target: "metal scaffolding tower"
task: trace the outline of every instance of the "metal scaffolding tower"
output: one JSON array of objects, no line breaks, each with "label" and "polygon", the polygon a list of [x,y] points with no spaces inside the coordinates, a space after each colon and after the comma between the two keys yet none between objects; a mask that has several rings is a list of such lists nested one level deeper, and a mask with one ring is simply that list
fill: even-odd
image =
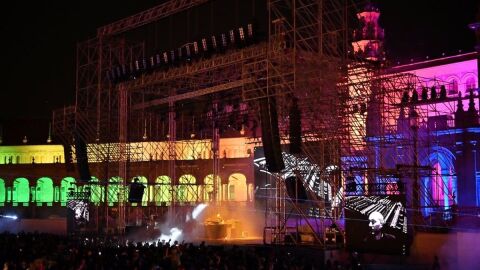
[{"label": "metal scaffolding tower", "polygon": [[[164,197],[169,201],[155,201],[154,206],[166,206],[173,210],[182,205],[196,203],[205,199],[204,190],[186,181],[180,183],[176,174],[181,165],[193,160],[208,159],[213,172],[212,183],[213,201],[220,202],[223,197],[221,186],[215,180],[219,173],[219,143],[222,126],[242,123],[242,128],[254,119],[260,119],[260,105],[275,101],[281,142],[287,145],[290,141],[290,113],[295,100],[301,113],[301,153],[283,155],[287,169],[302,181],[312,203],[307,207],[287,195],[284,172],[270,174],[275,192],[266,215],[266,226],[271,243],[285,243],[291,231],[288,219],[293,215],[313,234],[315,243],[323,244],[323,226],[333,223],[342,216],[345,179],[350,174],[360,175],[365,182],[385,180],[394,169],[404,177],[417,178],[432,172],[414,162],[420,151],[432,151],[422,139],[414,136],[414,129],[407,130],[408,136],[398,131],[398,119],[409,107],[402,103],[402,94],[424,84],[421,78],[405,73],[389,73],[378,63],[352,53],[350,44],[357,13],[364,4],[348,0],[267,0],[268,20],[268,36],[266,42],[259,42],[202,57],[196,60],[138,74],[127,80],[115,83],[107,78],[107,72],[117,67],[127,67],[139,59],[148,59],[145,41],[131,38],[128,33],[161,19],[203,4],[208,0],[176,1],[172,0],[151,9],[97,29],[97,37],[77,44],[77,61],[76,104],[54,112],[53,130],[56,136],[63,138],[64,144],[70,146],[75,133],[88,144],[89,161],[94,161],[91,168],[103,184],[108,185],[112,176],[119,177],[119,187],[115,228],[121,231],[125,229],[129,209],[124,198],[129,181],[133,176],[129,166],[135,162],[142,165],[146,176],[152,169],[147,161],[168,161],[167,168],[162,168],[170,178],[153,184],[153,198]],[[430,113],[443,114],[433,107],[436,103],[412,104],[421,118],[428,118]],[[98,209],[97,226],[112,226],[108,221],[110,208]],[[238,109],[220,110],[227,99],[241,102]],[[402,155],[388,156],[384,149],[401,146],[405,150]],[[250,133],[253,143],[259,143],[258,136]],[[418,188],[412,192],[428,192],[426,188]]]}]

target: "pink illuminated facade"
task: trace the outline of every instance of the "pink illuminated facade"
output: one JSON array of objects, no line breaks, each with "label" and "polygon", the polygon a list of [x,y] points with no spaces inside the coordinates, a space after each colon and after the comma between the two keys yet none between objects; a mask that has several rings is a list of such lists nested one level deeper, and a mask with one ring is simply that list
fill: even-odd
[{"label": "pink illuminated facade", "polygon": [[[420,96],[424,89],[428,89],[427,102],[422,100],[415,105],[415,109],[420,115],[419,124],[426,131],[424,141],[431,144],[430,150],[424,148],[425,154],[420,164],[433,167],[431,177],[423,177],[423,194],[430,194],[435,205],[447,209],[457,203],[464,206],[479,206],[480,198],[480,183],[478,179],[477,150],[477,140],[478,116],[473,122],[468,124],[463,128],[459,128],[459,123],[465,120],[457,119],[460,106],[466,111],[478,115],[479,108],[477,52],[473,52],[403,65],[395,66],[388,70],[392,73],[407,73],[415,75],[418,81],[415,87]],[[443,86],[447,91],[447,99],[432,101],[432,94],[430,90],[435,87],[438,93]],[[465,193],[472,193],[468,200],[463,200]],[[464,136],[468,137],[466,143],[462,140]],[[466,174],[464,181],[458,178]],[[470,152],[467,158],[465,150]],[[457,183],[461,181],[459,190]],[[466,184],[465,190],[461,187]],[[432,133],[436,135],[432,138]]]},{"label": "pink illuminated facade", "polygon": [[[352,156],[344,157],[350,163],[345,167],[356,180],[357,184],[378,184],[385,185],[387,194],[393,193],[398,182],[406,187],[407,202],[412,209],[419,209],[424,216],[432,218],[449,219],[451,211],[457,207],[469,209],[480,207],[480,157],[478,157],[480,140],[480,124],[479,120],[480,100],[478,71],[479,63],[479,52],[460,53],[433,59],[426,58],[422,61],[412,61],[407,64],[387,66],[383,48],[384,29],[379,25],[380,9],[368,4],[364,10],[358,13],[359,27],[354,31],[352,44],[353,54],[360,61],[351,65],[348,82],[358,88],[351,87],[349,91],[350,102],[347,107],[364,107],[364,111],[355,109],[347,116],[350,124],[349,137],[353,141]],[[370,82],[372,76],[379,79]]]}]

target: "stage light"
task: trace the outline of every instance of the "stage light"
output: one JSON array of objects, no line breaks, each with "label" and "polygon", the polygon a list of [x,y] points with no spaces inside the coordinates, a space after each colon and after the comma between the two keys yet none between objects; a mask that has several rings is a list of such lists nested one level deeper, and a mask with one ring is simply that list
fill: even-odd
[{"label": "stage light", "polygon": [[141,63],[138,59],[134,61],[134,71],[137,73],[141,72],[140,71],[140,67]]},{"label": "stage light", "polygon": [[163,63],[168,64],[169,63],[168,59],[168,55],[167,52],[164,52],[163,55]]},{"label": "stage light", "polygon": [[156,67],[160,67],[161,65],[161,56],[158,52],[155,56],[156,60]]},{"label": "stage light", "polygon": [[230,30],[229,32],[230,42],[231,44],[235,44],[235,35],[234,30]]},{"label": "stage light", "polygon": [[206,38],[202,38],[202,46],[203,52],[207,52],[208,51],[208,47]]},{"label": "stage light", "polygon": [[222,33],[221,36],[222,41],[222,45],[224,48],[227,47],[227,39],[226,34]]},{"label": "stage light", "polygon": [[237,30],[239,30],[239,35],[240,39],[242,42],[245,41],[245,36],[244,29],[245,28],[241,27]]},{"label": "stage light", "polygon": [[434,86],[432,86],[431,89],[430,98],[431,100],[435,100],[437,97],[436,87]]},{"label": "stage light", "polygon": [[195,55],[198,55],[199,51],[198,42],[196,41],[194,42],[193,43],[193,50]]},{"label": "stage light", "polygon": [[170,229],[170,233],[169,235],[161,234],[160,238],[157,240],[162,241],[174,241],[178,240],[178,239],[181,235],[182,234],[182,230],[181,230],[176,227]]},{"label": "stage light", "polygon": [[153,56],[152,55],[149,59],[150,67],[151,69],[155,68],[155,57]]},{"label": "stage light", "polygon": [[192,217],[193,219],[197,219],[197,218],[201,213],[208,205],[203,203],[201,203],[195,207],[192,212]]},{"label": "stage light", "polygon": [[440,98],[441,100],[445,100],[447,97],[447,91],[445,85],[441,85],[440,90],[441,88],[440,93]]},{"label": "stage light", "polygon": [[191,51],[190,46],[191,45],[187,44],[185,45],[186,59],[187,62],[191,61]]},{"label": "stage light", "polygon": [[170,57],[171,63],[175,63],[175,59],[176,61],[175,56],[175,52],[176,51],[172,50],[170,52]]},{"label": "stage light", "polygon": [[16,220],[19,218],[15,215],[0,215],[0,217],[11,219]]},{"label": "stage light", "polygon": [[182,47],[180,47],[177,49],[178,53],[177,51],[178,60],[181,61],[182,61],[183,57],[183,51]]},{"label": "stage light", "polygon": [[242,123],[240,133],[242,136],[245,135],[245,129],[243,124]]},{"label": "stage light", "polygon": [[215,36],[214,34],[211,38],[212,47],[215,51],[217,48],[217,41]]},{"label": "stage light", "polygon": [[409,95],[408,91],[404,91],[401,101],[401,104],[404,105],[408,103],[409,99]]},{"label": "stage light", "polygon": [[253,39],[253,26],[251,23],[247,25],[247,34],[249,39]]}]

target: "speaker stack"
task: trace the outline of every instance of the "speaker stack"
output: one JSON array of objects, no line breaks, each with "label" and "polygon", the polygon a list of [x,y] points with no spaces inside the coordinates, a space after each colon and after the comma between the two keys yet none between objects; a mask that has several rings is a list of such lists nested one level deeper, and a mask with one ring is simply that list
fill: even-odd
[{"label": "speaker stack", "polygon": [[87,152],[87,146],[85,142],[77,132],[75,135],[75,147],[77,162],[77,167],[81,183],[82,182],[87,182],[91,180],[91,176],[89,168]]},{"label": "speaker stack", "polygon": [[282,155],[278,125],[278,120],[276,108],[276,101],[275,97],[266,97],[259,100],[262,134],[262,140],[266,162],[268,172],[278,172],[285,168]]}]

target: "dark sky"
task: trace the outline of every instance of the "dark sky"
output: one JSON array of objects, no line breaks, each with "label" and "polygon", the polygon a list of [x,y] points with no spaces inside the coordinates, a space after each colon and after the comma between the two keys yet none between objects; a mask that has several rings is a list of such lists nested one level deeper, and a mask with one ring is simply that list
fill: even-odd
[{"label": "dark sky", "polygon": [[392,60],[406,60],[422,58],[425,59],[425,56],[437,57],[444,53],[451,55],[453,53],[458,53],[458,50],[467,51],[473,51],[475,39],[473,32],[469,29],[467,25],[475,21],[477,11],[480,6],[480,0],[418,0],[414,1],[410,0],[379,0],[371,2],[375,2],[382,12],[380,21],[384,28],[386,37],[385,43],[388,57]]},{"label": "dark sky", "polygon": [[[42,138],[46,136],[52,109],[73,104],[75,99],[75,47],[77,42],[94,36],[97,27],[164,2],[159,0],[135,0],[55,1],[15,1],[7,5],[3,4],[0,18],[1,44],[1,56],[0,123],[3,127],[3,136],[13,143],[12,136],[21,137],[17,134],[31,134],[33,130],[38,130]],[[381,22],[386,32],[386,46],[388,56],[392,59],[405,59],[429,56],[439,56],[442,52],[451,53],[460,49],[467,51],[473,51],[474,36],[467,27],[467,23],[474,22],[478,0],[420,0],[415,1],[407,0],[397,1],[375,0],[382,12]],[[246,0],[215,0],[233,2]]]}]

